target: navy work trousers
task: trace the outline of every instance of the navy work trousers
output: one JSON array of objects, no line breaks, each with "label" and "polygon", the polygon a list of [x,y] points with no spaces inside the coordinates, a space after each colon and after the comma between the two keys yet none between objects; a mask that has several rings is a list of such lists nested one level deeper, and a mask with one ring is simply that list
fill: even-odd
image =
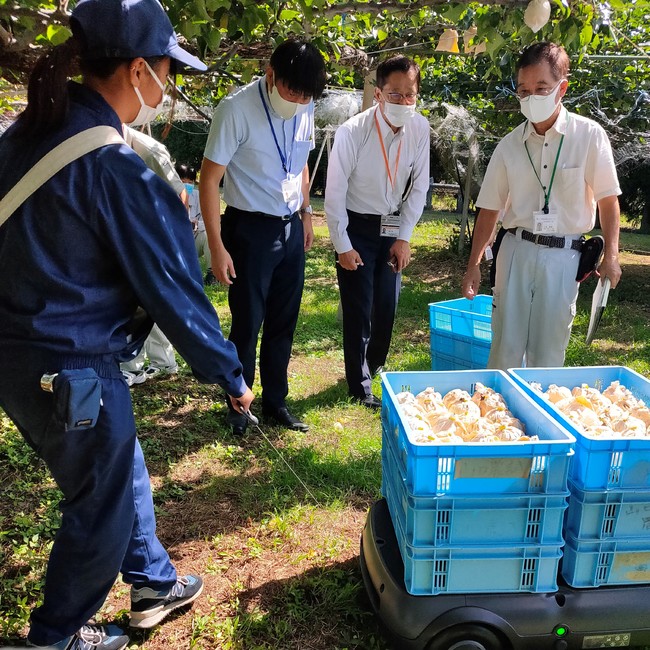
[{"label": "navy work trousers", "polygon": [[256,351],[259,332],[263,325],[259,364],[263,406],[272,410],[283,407],[288,393],[288,368],[304,283],[305,260],[303,225],[297,213],[287,220],[258,213],[247,212],[228,207],[222,219],[222,240],[232,259],[236,275],[229,289],[229,302],[232,318],[229,340],[235,344],[246,384],[252,388],[255,376]]},{"label": "navy work trousers", "polygon": [[360,255],[364,265],[352,271],[343,269],[337,263],[337,275],[340,292],[343,320],[343,341],[346,378],[350,396],[362,399],[371,393],[372,371],[384,365],[389,350],[401,283],[401,273],[395,273],[389,265],[389,251],[396,238],[380,237],[380,216],[362,215],[348,212],[349,220],[347,231],[353,247]]},{"label": "navy work trousers", "polygon": [[42,373],[60,370],[60,366],[29,349],[17,354],[0,351],[0,405],[14,422],[28,443],[44,461],[63,494],[61,526],[56,534],[48,564],[42,605],[32,612],[29,640],[36,645],[53,644],[74,633],[98,612],[120,571],[126,583],[158,589],[170,588],[176,581],[175,569],[155,534],[155,519],[149,478],[140,446],[136,438],[135,423],[129,390],[116,362],[109,357],[77,358],[63,367],[93,367],[101,379],[102,403],[96,427],[80,431],[65,431],[55,414],[55,396],[40,389],[39,380]]}]

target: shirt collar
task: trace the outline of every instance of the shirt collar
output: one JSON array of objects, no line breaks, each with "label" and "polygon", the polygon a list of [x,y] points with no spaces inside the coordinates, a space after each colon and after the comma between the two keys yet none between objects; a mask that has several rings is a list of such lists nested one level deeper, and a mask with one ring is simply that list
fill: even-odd
[{"label": "shirt collar", "polygon": [[[562,105],[558,116],[554,124],[550,127],[549,131],[554,131],[560,135],[565,135],[567,130],[568,118],[568,113],[565,107]],[[533,124],[528,120],[525,124],[522,136],[522,141],[526,142],[532,134],[536,134]]]}]

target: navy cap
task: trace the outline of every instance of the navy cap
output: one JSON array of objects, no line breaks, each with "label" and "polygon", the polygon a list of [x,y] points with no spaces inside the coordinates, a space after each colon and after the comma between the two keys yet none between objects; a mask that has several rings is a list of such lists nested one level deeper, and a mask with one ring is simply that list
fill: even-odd
[{"label": "navy cap", "polygon": [[90,59],[117,58],[126,58],[167,56],[181,63],[179,72],[187,69],[206,71],[208,66],[179,46],[177,36],[167,15],[158,0],[79,0],[71,15],[71,26],[76,34],[80,28],[85,41],[83,54]]}]

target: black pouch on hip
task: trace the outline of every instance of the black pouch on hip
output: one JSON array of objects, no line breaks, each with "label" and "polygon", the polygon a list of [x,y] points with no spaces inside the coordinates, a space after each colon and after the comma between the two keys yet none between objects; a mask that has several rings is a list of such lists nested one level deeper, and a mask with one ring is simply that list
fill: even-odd
[{"label": "black pouch on hip", "polygon": [[54,395],[55,411],[55,416],[64,427],[66,431],[79,431],[93,428],[97,422],[101,405],[101,382],[95,370],[91,368],[69,369],[60,371],[54,378],[52,384],[52,391]]},{"label": "black pouch on hip", "polygon": [[580,259],[578,264],[578,268],[576,276],[576,282],[581,283],[591,276],[596,270],[599,264],[604,248],[604,240],[602,236],[598,235],[585,240],[582,245]]}]

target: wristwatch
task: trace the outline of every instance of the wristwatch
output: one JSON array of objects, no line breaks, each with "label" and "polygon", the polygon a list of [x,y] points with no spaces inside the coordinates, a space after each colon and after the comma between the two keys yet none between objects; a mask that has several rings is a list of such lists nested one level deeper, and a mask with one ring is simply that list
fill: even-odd
[{"label": "wristwatch", "polygon": [[307,206],[300,208],[300,214],[302,215],[306,213],[312,215],[313,215],[313,209],[311,205],[307,205]]}]

